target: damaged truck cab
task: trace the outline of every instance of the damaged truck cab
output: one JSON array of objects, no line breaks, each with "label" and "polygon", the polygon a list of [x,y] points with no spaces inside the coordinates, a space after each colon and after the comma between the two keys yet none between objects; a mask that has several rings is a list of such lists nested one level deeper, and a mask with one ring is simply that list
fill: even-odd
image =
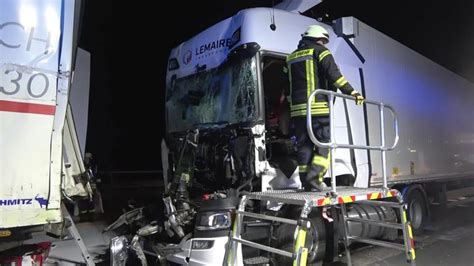
[{"label": "damaged truck cab", "polygon": [[[162,161],[165,188],[159,225],[152,234],[159,233],[152,241],[153,250],[160,259],[184,265],[219,265],[229,258],[244,264],[260,262],[289,265],[296,237],[295,223],[300,228],[300,221],[283,224],[305,212],[291,204],[300,203],[306,207],[311,202],[313,211],[306,217],[311,222],[303,245],[308,248],[307,263],[338,258],[343,244],[349,257],[349,242],[380,243],[377,239],[393,240],[401,235],[395,230],[402,230],[405,245],[389,245],[405,251],[408,260],[413,262],[415,258],[410,220],[415,233],[420,233],[429,219],[429,202],[446,199],[446,189],[473,185],[472,145],[451,145],[459,142],[459,138],[472,140],[473,125],[466,114],[472,113],[473,85],[460,77],[354,18],[341,18],[330,26],[300,14],[270,8],[254,8],[240,11],[235,15],[212,26],[173,49],[170,54],[166,79],[166,136],[162,143]],[[301,188],[293,139],[291,135],[288,95],[289,83],[286,68],[286,56],[294,51],[303,31],[316,23],[326,28],[330,36],[328,47],[345,77],[367,100],[380,107],[357,106],[348,98],[336,98],[331,106],[331,145],[344,144],[347,149],[333,146],[332,169],[326,174],[325,183],[331,176],[332,194],[325,191],[308,195],[287,192]],[[382,115],[385,102],[394,108],[393,117]],[[449,88],[454,99],[447,101],[443,96]],[[399,202],[377,201],[386,197],[396,198]],[[397,116],[400,126],[390,125]],[[139,231],[138,235],[147,238],[147,233]],[[405,97],[408,93],[424,97]],[[449,125],[450,131],[443,130],[442,125]],[[342,190],[340,196],[336,192],[336,185]],[[394,145],[385,147],[385,141]],[[399,222],[392,228],[384,228]],[[278,247],[278,251],[267,246]],[[392,148],[395,152],[386,154]]]},{"label": "damaged truck cab", "polygon": [[[296,160],[296,154],[289,126],[289,101],[285,98],[290,86],[286,70],[286,55],[295,49],[301,33],[310,25],[318,22],[310,18],[284,11],[275,10],[275,15],[280,19],[274,32],[267,17],[269,9],[257,8],[241,11],[233,17],[220,22],[173,49],[170,55],[166,83],[166,137],[162,146],[163,166],[166,190],[165,207],[168,220],[163,224],[168,236],[177,235],[182,239],[179,245],[183,252],[168,254],[163,250],[161,255],[176,263],[195,265],[217,265],[223,262],[234,210],[238,204],[239,195],[243,192],[301,188]],[[271,224],[248,221],[245,234],[246,238],[264,242],[271,238]],[[349,160],[341,156],[341,167],[337,167],[338,175],[353,175],[354,171]],[[311,254],[324,253],[322,238],[317,237],[325,232],[314,232],[314,247]],[[279,206],[252,206],[256,209],[282,211]],[[252,249],[244,248],[243,252],[252,253]],[[284,238],[289,238],[288,234],[279,234]],[[324,222],[318,217],[319,226]]]}]

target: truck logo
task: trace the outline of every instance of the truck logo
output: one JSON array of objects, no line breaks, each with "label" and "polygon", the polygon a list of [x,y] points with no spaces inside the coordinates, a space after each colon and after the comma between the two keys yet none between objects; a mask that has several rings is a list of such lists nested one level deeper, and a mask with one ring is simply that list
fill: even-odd
[{"label": "truck logo", "polygon": [[203,54],[207,52],[211,52],[212,50],[219,49],[227,48],[231,46],[231,42],[232,40],[231,38],[227,38],[225,39],[221,39],[209,42],[209,43],[202,45],[198,48],[196,48],[195,55],[199,55]]},{"label": "truck logo", "polygon": [[0,206],[7,206],[24,205],[30,205],[32,204],[32,200],[31,198],[27,199],[29,198],[25,199],[0,199]]},{"label": "truck logo", "polygon": [[192,59],[192,52],[189,50],[187,50],[185,54],[183,56],[183,63],[186,65],[190,63]]},{"label": "truck logo", "polygon": [[40,205],[40,208],[43,208],[43,206],[46,207],[48,206],[48,200],[42,197],[36,196],[35,199]]},{"label": "truck logo", "polygon": [[[33,199],[31,198],[24,198],[22,199],[0,199],[0,207],[3,206],[8,206],[27,205],[32,205]],[[34,199],[37,201],[40,206],[40,208],[45,208],[48,206],[49,202],[47,199],[42,197],[36,196]]]}]

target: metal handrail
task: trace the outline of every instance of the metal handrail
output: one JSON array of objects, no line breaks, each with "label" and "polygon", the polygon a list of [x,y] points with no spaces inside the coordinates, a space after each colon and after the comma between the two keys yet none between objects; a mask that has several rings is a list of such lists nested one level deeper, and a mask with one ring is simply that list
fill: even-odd
[{"label": "metal handrail", "polygon": [[[321,142],[315,137],[312,128],[308,125],[312,125],[311,109],[309,107],[313,101],[313,98],[318,94],[324,94],[330,96],[329,102],[330,116],[330,123],[333,119],[332,111],[333,99],[334,96],[346,99],[355,100],[355,97],[331,91],[318,89],[312,92],[308,99],[307,117],[308,133],[310,138],[318,147],[329,148],[346,148],[372,150],[384,150],[388,151],[394,149],[398,143],[399,139],[399,133],[398,120],[396,112],[392,106],[384,103],[370,100],[365,100],[364,103],[366,104],[370,104],[379,106],[380,110],[381,118],[383,117],[383,108],[387,108],[391,112],[394,119],[394,123],[395,137],[393,145],[391,147],[377,146],[358,145],[348,144],[340,144],[333,142],[329,142],[325,143]],[[381,120],[381,124],[383,125],[383,120]]]},{"label": "metal handrail", "polygon": [[[340,144],[333,142],[334,138],[334,117],[333,102],[335,97],[339,97],[345,99],[355,100],[355,97],[327,90],[318,89],[314,91],[309,95],[307,103],[307,128],[308,134],[312,142],[319,147],[330,149],[331,187],[333,194],[336,195],[336,182],[334,174],[334,169],[335,159],[332,152],[337,148],[359,149],[370,150],[381,150],[382,157],[383,187],[387,189],[386,162],[386,156],[385,152],[392,150],[397,146],[399,139],[399,133],[398,120],[396,112],[392,106],[384,103],[365,99],[364,104],[378,105],[380,117],[380,136],[381,142],[380,146],[359,145],[349,144]],[[314,97],[319,94],[323,94],[329,96],[328,102],[330,125],[330,138],[329,142],[325,143],[320,142],[315,136],[312,127],[312,119],[311,108]],[[389,146],[385,146],[384,108],[386,108],[391,112],[394,124],[395,137],[393,145]]]}]

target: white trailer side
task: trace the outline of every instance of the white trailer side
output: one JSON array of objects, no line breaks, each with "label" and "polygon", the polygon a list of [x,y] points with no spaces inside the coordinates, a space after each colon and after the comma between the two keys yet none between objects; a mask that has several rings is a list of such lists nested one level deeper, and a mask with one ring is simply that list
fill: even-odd
[{"label": "white trailer side", "polygon": [[72,67],[75,9],[75,1],[40,1],[28,0],[22,1],[4,0],[0,12],[0,168],[0,228],[10,228],[59,222],[62,220],[60,208],[61,200],[61,183],[63,144],[62,135],[68,101]]}]

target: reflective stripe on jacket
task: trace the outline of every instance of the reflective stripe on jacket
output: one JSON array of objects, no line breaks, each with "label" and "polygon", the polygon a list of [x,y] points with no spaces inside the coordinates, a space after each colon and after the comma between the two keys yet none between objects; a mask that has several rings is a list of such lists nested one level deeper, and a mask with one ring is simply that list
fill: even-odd
[{"label": "reflective stripe on jacket", "polygon": [[[303,38],[300,42],[297,50],[287,57],[287,63],[290,82],[291,116],[305,116],[308,96],[316,89],[323,89],[335,91],[339,88],[343,93],[350,94],[354,90],[349,83],[340,72],[338,67],[335,62],[333,57],[329,50],[323,46],[318,44],[313,40]],[[329,112],[327,101],[327,97],[323,95],[317,95],[311,106],[311,113],[314,115],[327,115]]]}]

